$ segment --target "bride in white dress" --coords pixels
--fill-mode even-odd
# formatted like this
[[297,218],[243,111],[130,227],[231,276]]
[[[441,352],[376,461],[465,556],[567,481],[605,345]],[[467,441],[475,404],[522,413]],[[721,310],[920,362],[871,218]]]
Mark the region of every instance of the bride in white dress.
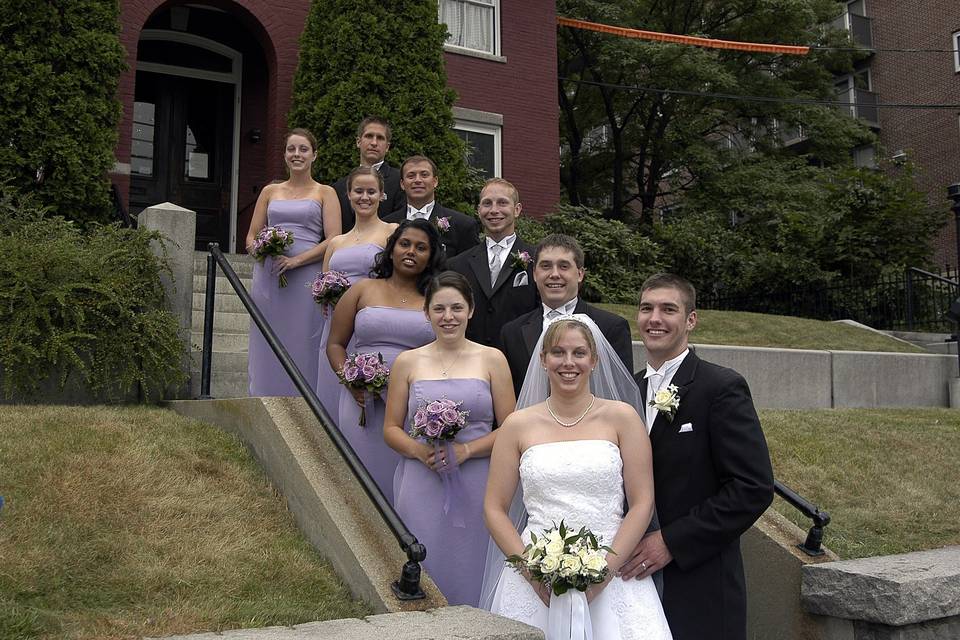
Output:
[[[635,404],[640,400],[634,382],[594,323],[584,315],[553,322],[540,338],[539,357],[531,362],[518,405],[527,407],[514,413],[501,425],[492,454],[484,507],[487,527],[502,554],[519,554],[530,541],[530,532],[538,533],[563,520],[570,531],[586,526],[615,551],[606,557],[610,571],[607,580],[586,590],[589,614],[581,630],[564,628],[562,638],[593,638],[597,640],[669,640],[671,635],[652,579],[622,581],[617,573],[645,532],[653,514],[654,497],[650,445],[646,428],[633,405],[606,398],[623,398]],[[481,604],[495,613],[539,627],[547,633],[547,640],[561,640],[558,622],[559,599],[544,585],[530,580],[511,567],[504,568],[503,557],[493,549],[488,559]],[[623,514],[624,498],[631,508]]]

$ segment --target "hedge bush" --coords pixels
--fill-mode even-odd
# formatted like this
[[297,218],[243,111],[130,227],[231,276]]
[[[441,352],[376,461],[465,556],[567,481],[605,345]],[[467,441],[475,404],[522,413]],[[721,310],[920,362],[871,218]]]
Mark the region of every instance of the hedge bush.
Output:
[[165,307],[165,298],[159,275],[168,267],[150,251],[151,241],[162,241],[158,232],[120,228],[116,225],[91,225],[87,230],[61,216],[53,216],[32,197],[16,196],[11,188],[0,191],[0,330],[0,365],[3,371],[4,395],[30,396],[55,375],[61,388],[74,372],[98,400],[111,400],[126,397],[138,382],[145,398],[158,397],[168,385],[183,383],[184,346],[178,335],[178,321]]
[[107,172],[113,167],[120,107],[117,92],[119,74],[124,68],[125,52],[119,41],[119,6],[117,0],[71,0],[67,2],[0,2],[0,113],[0,184],[11,184],[22,192],[35,194],[38,202],[81,223],[110,220],[111,212]]
[[398,168],[405,157],[416,154],[428,155],[437,165],[439,176],[438,200],[455,207],[475,201],[479,186],[469,171],[465,160],[466,144],[454,133],[452,109],[457,95],[447,86],[443,55],[446,26],[438,22],[436,1],[419,0],[391,3],[368,0],[313,0],[300,41],[298,68],[294,80],[292,106],[287,120],[291,127],[308,127],[319,139],[318,160],[313,166],[317,179],[330,184],[357,165],[356,126],[367,115],[379,115],[392,123],[393,137],[387,160]]
[[597,210],[560,204],[555,212],[540,220],[522,217],[518,221],[518,234],[531,244],[535,244],[550,233],[562,233],[575,237],[585,252],[585,277],[580,289],[580,294],[586,301],[612,303],[635,303],[638,298],[640,286],[646,278],[662,269],[660,250],[657,245],[634,229],[619,221],[607,219]]

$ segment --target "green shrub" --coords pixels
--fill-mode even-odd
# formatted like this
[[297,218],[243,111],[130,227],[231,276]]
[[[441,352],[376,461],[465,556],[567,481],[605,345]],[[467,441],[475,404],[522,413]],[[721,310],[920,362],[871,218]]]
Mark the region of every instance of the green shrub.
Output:
[[7,395],[30,395],[54,375],[62,389],[71,373],[76,373],[97,399],[110,400],[125,397],[138,382],[146,398],[158,395],[169,385],[183,382],[184,345],[178,336],[178,321],[166,308],[160,273],[168,267],[151,252],[150,241],[162,241],[158,232],[120,228],[115,225],[92,225],[86,230],[60,216],[52,216],[32,198],[15,196],[7,189],[0,193],[0,338],[0,365],[3,371],[3,392]]
[[125,53],[119,41],[119,3],[115,0],[71,0],[67,2],[0,2],[0,115],[0,184],[11,184],[24,193],[34,193],[40,203],[68,217],[81,222],[109,220],[111,215],[107,173],[113,166],[120,106],[116,93],[119,75],[124,66]]
[[585,254],[585,277],[580,289],[580,295],[588,301],[611,303],[632,303],[637,300],[641,283],[651,275],[661,270],[660,250],[653,242],[622,222],[606,219],[597,210],[560,204],[556,211],[540,221],[523,217],[519,219],[519,235],[532,244],[536,244],[549,233],[560,233],[570,235],[577,239]]
[[438,199],[453,207],[473,201],[478,190],[467,169],[464,143],[453,130],[454,91],[447,87],[443,55],[446,25],[438,23],[436,0],[412,0],[394,3],[348,0],[313,0],[300,41],[299,59],[288,122],[291,127],[307,127],[320,139],[318,161],[314,166],[317,179],[329,183],[348,173],[357,164],[356,127],[365,116],[378,115],[387,119],[393,125],[393,137],[387,159],[398,168],[404,158],[418,153],[428,156],[437,164],[439,176]]

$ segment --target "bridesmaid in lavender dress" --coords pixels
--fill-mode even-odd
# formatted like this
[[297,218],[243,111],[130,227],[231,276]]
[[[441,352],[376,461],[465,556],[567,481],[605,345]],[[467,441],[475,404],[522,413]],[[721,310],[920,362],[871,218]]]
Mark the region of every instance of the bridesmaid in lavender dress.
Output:
[[[340,300],[334,312],[327,349],[330,366],[338,371],[342,368],[351,338],[355,340],[355,352],[381,354],[387,365],[392,367],[394,360],[403,351],[424,345],[436,337],[423,313],[424,295],[428,283],[442,261],[439,233],[431,222],[419,220],[403,221],[388,239],[385,248],[377,257],[370,278],[351,287]],[[393,478],[399,457],[383,440],[384,403],[382,397],[342,387],[339,405],[339,428],[389,501],[393,500]],[[366,426],[359,426],[360,408],[364,406]]]
[[[328,239],[339,234],[341,229],[339,200],[334,189],[315,181],[311,175],[311,167],[317,156],[315,137],[306,129],[293,129],[286,135],[284,157],[289,176],[287,180],[264,187],[258,199],[246,240],[247,253],[251,252],[257,233],[266,225],[279,225],[294,234],[294,243],[283,256],[266,259],[263,264],[256,264],[253,271],[252,297],[309,383],[317,379],[317,353],[322,325],[322,314],[305,289],[313,280],[316,270],[305,266],[322,260]],[[249,392],[251,396],[287,396],[299,393],[273,353],[259,329],[251,322],[249,339],[248,372]],[[279,288],[279,276],[285,272],[288,284],[285,288]]]
[[[353,229],[330,240],[324,258],[323,271],[340,271],[346,274],[348,281],[353,285],[369,277],[376,255],[382,251],[388,238],[397,227],[397,223],[386,223],[378,217],[378,210],[384,188],[383,179],[378,170],[367,166],[360,166],[349,174],[346,181],[347,193],[356,221]],[[335,424],[338,420],[340,391],[338,378],[329,364],[326,352],[331,324],[332,309],[324,309],[324,316],[327,320],[324,324],[321,338],[316,386],[317,395]],[[351,342],[347,347],[348,354],[355,351],[355,344]]]
[[[423,347],[401,354],[394,364],[383,437],[404,458],[398,466],[394,487],[396,511],[427,550],[424,566],[451,605],[478,605],[489,536],[484,525],[482,504],[488,475],[489,457],[497,433],[491,429],[495,420],[500,425],[516,407],[510,369],[501,351],[466,340],[465,329],[475,307],[469,282],[459,273],[446,271],[433,279],[427,292],[425,310],[438,339]],[[445,398],[462,403],[459,409],[469,411],[466,426],[456,435],[452,448],[438,448],[408,435],[413,415],[420,404]]]

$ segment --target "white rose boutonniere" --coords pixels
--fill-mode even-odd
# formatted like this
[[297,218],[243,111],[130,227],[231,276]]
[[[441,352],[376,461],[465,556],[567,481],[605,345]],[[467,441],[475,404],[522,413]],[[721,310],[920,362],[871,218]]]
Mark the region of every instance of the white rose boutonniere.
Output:
[[671,384],[655,393],[653,398],[648,405],[654,407],[657,411],[665,416],[668,422],[672,422],[673,419],[679,406],[679,390],[677,386]]

